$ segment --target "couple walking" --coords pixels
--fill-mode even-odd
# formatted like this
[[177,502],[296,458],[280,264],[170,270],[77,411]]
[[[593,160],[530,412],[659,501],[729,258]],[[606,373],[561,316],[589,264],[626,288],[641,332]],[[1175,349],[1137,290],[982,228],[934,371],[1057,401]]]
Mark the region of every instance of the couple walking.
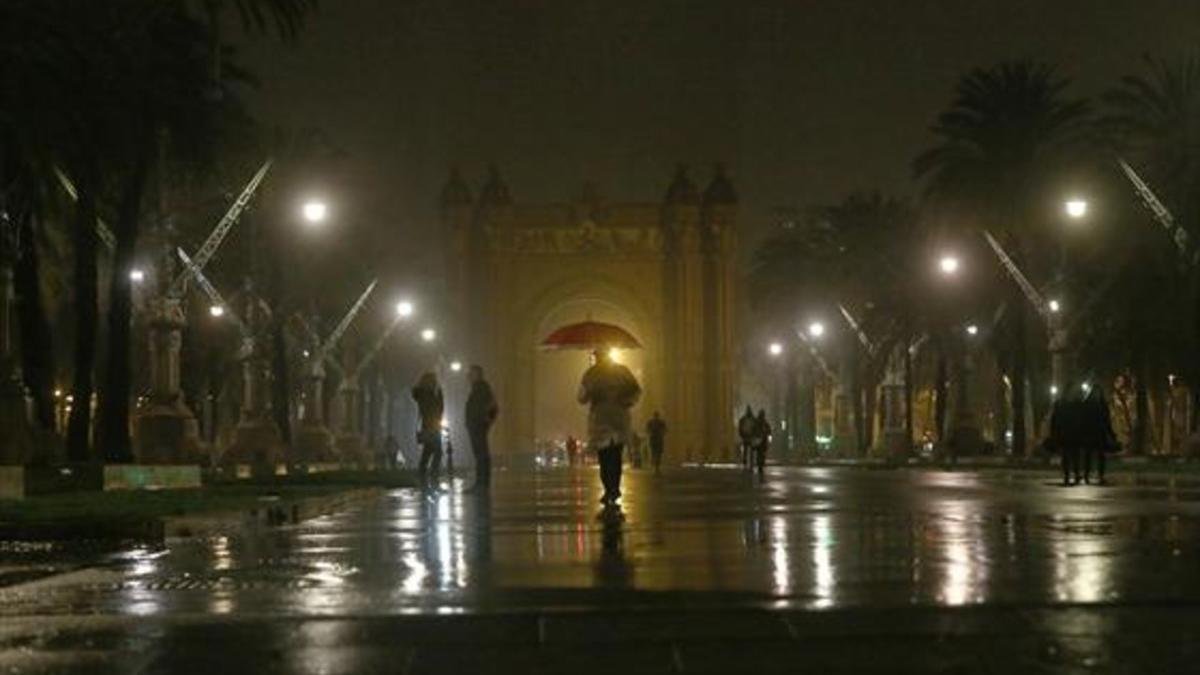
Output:
[[[489,441],[489,431],[498,416],[499,410],[493,391],[484,377],[482,367],[473,364],[467,372],[471,388],[464,408],[464,418],[475,462],[475,484],[466,492],[485,491],[490,488],[491,464]],[[421,377],[411,393],[418,407],[419,425],[417,440],[422,449],[418,469],[422,487],[429,488],[437,485],[442,457],[442,440],[444,412],[444,395],[433,372],[426,372]]]
[[1054,403],[1050,423],[1050,431],[1045,443],[1047,451],[1062,453],[1063,485],[1091,483],[1092,468],[1096,469],[1098,483],[1103,484],[1105,479],[1105,453],[1116,451],[1119,447],[1113,431],[1108,406],[1099,387],[1068,387],[1063,396]]

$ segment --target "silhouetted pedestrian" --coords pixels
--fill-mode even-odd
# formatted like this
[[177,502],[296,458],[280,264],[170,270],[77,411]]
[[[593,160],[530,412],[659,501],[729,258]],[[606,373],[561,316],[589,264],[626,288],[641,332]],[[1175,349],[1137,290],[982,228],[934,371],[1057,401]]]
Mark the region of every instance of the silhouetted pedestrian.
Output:
[[621,495],[620,487],[624,446],[628,443],[630,434],[630,410],[640,397],[641,389],[630,370],[607,355],[597,351],[593,355],[594,364],[583,375],[578,396],[579,403],[589,406],[589,432],[591,445],[597,452],[604,492],[601,502],[606,505],[614,505]]
[[1078,484],[1083,478],[1081,469],[1082,445],[1083,405],[1073,387],[1068,386],[1061,397],[1055,401],[1052,409],[1049,434],[1046,440],[1046,450],[1060,453],[1064,486]]
[[1105,480],[1106,454],[1120,449],[1112,426],[1110,410],[1100,387],[1094,386],[1089,388],[1080,406],[1080,426],[1081,434],[1080,443],[1082,447],[1084,466],[1083,473],[1084,481],[1090,483],[1092,470],[1095,466],[1098,484],[1103,484]]
[[412,396],[417,405],[419,421],[417,440],[421,448],[418,472],[422,487],[427,488],[436,486],[439,476],[442,452],[442,422],[444,415],[444,395],[433,372],[426,372],[420,378],[412,391]]
[[760,409],[755,421],[756,430],[753,440],[753,447],[757,470],[760,476],[764,474],[766,458],[772,436],[772,427],[766,416],[765,409]]
[[649,442],[652,463],[656,474],[661,473],[661,467],[662,459],[665,449],[665,436],[667,432],[667,425],[657,410],[646,424],[646,431]]
[[757,432],[757,421],[751,407],[747,405],[743,414],[739,419],[738,426],[738,432],[740,444],[740,458],[743,468],[749,469],[751,465],[751,460],[755,435]]
[[469,491],[488,490],[491,485],[491,462],[489,442],[489,432],[500,411],[493,391],[486,379],[480,366],[472,365],[468,373],[471,387],[465,407],[465,419],[475,464],[475,482]]

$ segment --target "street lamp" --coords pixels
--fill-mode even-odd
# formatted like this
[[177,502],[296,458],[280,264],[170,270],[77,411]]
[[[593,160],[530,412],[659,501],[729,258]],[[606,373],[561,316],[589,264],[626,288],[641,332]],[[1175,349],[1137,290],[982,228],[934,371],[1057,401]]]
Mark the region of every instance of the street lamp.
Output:
[[402,300],[396,304],[395,310],[399,318],[407,318],[412,316],[415,310],[413,303],[406,300]]
[[1079,220],[1087,216],[1089,204],[1086,200],[1079,198],[1072,198],[1064,201],[1064,209],[1068,217],[1074,220]]
[[943,275],[950,276],[956,275],[959,271],[960,267],[960,261],[958,257],[950,254],[946,254],[941,257],[938,264],[940,270]]
[[422,330],[420,336],[423,341],[429,343],[434,341],[437,336],[437,332],[431,328],[427,328]]
[[462,362],[455,360],[457,361],[452,361],[449,365],[451,372],[460,372],[462,369]]
[[824,335],[826,331],[825,325],[819,321],[812,321],[807,328],[808,335],[813,338],[818,339]]
[[783,345],[778,342],[774,342],[769,345],[768,350],[771,356],[780,356],[784,350]]
[[145,281],[145,273],[142,269],[138,268],[133,268],[129,273],[129,278],[132,283],[139,284]]
[[322,223],[326,220],[328,213],[328,207],[325,202],[318,200],[309,200],[303,204],[302,213],[305,220],[309,223],[315,225]]
[[978,326],[974,324],[970,324],[966,326],[966,333],[970,336],[976,336],[979,331]]
[[1056,299],[1050,299],[1047,305],[1048,308],[1051,313],[1059,313],[1062,308],[1061,303]]
[[221,305],[213,305],[209,307],[209,312],[212,317],[217,318],[224,316],[225,312],[225,308]]

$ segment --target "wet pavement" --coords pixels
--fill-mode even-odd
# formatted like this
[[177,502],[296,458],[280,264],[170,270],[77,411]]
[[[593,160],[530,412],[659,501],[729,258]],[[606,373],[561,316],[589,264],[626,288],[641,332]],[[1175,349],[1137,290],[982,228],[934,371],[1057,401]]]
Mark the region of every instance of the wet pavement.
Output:
[[131,549],[88,568],[0,589],[0,671],[197,672],[235,661],[256,672],[743,672],[748,671],[949,672],[1200,672],[1200,539],[1200,485],[1171,481],[1062,488],[1050,473],[774,468],[760,481],[730,467],[628,473],[621,512],[601,512],[598,481],[592,471],[501,472],[490,499],[463,494],[457,482],[432,497],[407,489],[298,526],[174,543],[166,550]]

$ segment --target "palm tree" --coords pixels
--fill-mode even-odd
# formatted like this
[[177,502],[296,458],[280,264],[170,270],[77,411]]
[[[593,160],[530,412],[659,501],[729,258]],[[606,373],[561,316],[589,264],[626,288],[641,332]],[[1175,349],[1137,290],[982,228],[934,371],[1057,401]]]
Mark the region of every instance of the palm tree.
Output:
[[768,239],[756,252],[750,281],[753,294],[762,306],[783,309],[787,316],[796,305],[819,307],[824,314],[841,321],[839,304],[851,310],[873,346],[870,352],[864,348],[850,329],[843,347],[852,381],[845,383],[850,390],[859,453],[870,447],[877,386],[898,343],[907,345],[921,324],[914,274],[922,241],[915,212],[908,203],[876,193],[854,193],[836,205],[814,209],[806,226],[794,228]]
[[[1181,368],[1191,386],[1194,406],[1200,403],[1200,317],[1200,266],[1195,263],[1196,241],[1200,234],[1200,56],[1190,55],[1172,60],[1149,56],[1144,58],[1145,74],[1128,75],[1101,97],[1106,111],[1101,121],[1109,139],[1121,154],[1134,163],[1160,199],[1164,201],[1179,224],[1188,231],[1192,244],[1185,256],[1184,268],[1190,301],[1183,310],[1142,317],[1148,321],[1160,316],[1190,316],[1185,344],[1178,354],[1173,368]],[[1140,290],[1130,305],[1145,308],[1172,299],[1174,294],[1163,293],[1164,284],[1171,282],[1160,278],[1149,284],[1144,272],[1148,269],[1157,272],[1177,267],[1168,263],[1174,252],[1161,250],[1170,246],[1165,235],[1153,244],[1141,244],[1132,249],[1139,254],[1123,269],[1131,276],[1118,286],[1128,293]],[[1132,344],[1143,344],[1148,336],[1145,323],[1141,322],[1123,334]],[[1166,341],[1136,349],[1135,353],[1143,357],[1163,354],[1162,347],[1171,342],[1172,336],[1161,335]],[[1142,444],[1144,417],[1139,415],[1135,443]],[[1135,378],[1139,401],[1144,400],[1144,378]],[[1157,370],[1140,360],[1132,366],[1140,372]]]
[[[1089,104],[1066,95],[1070,80],[1059,76],[1051,65],[1020,60],[970,71],[958,82],[951,105],[939,115],[931,129],[938,142],[914,161],[915,174],[925,181],[928,195],[937,204],[970,217],[973,227],[991,229],[1001,240],[1019,266],[1030,263],[1036,249],[1032,244],[1045,235],[1036,229],[1049,201],[1046,197],[1077,158],[1089,117]],[[1027,321],[1029,307],[1015,284],[1009,286],[1007,329],[1012,350],[1009,373],[1012,384],[1013,455],[1026,454],[1025,386],[1028,378]]]

